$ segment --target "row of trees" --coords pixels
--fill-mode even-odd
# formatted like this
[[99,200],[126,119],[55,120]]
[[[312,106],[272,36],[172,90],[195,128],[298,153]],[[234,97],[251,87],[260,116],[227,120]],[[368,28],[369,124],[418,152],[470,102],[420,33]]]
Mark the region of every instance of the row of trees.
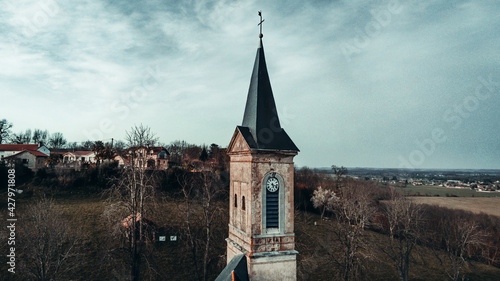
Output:
[[0,122],[0,144],[5,143],[21,144],[38,143],[43,143],[54,149],[59,149],[64,147],[67,145],[67,141],[64,137],[62,133],[57,132],[50,134],[48,130],[34,129],[35,130],[28,129],[23,132],[13,133],[10,129],[14,126],[5,119],[1,119]]
[[[359,180],[346,177],[347,170],[333,166],[335,177],[315,173],[311,170],[297,171],[296,176],[299,206],[307,207],[304,201],[308,194],[302,190],[310,190],[310,200],[314,208],[318,209],[322,217],[337,225],[332,234],[331,240],[321,241],[334,264],[338,267],[342,280],[358,280],[365,274],[364,269],[365,262],[380,253],[392,262],[400,280],[404,281],[408,280],[411,266],[416,259],[415,249],[421,245],[434,251],[435,257],[451,280],[462,280],[464,268],[471,259],[486,263],[499,265],[498,253],[500,249],[500,239],[496,238],[500,229],[500,220],[486,215],[476,215],[464,211],[444,209],[440,207],[414,204],[410,199],[403,196],[394,188],[382,188],[369,181]],[[389,243],[378,245],[368,245],[367,230],[373,230],[389,235]],[[307,188],[311,184],[319,184],[317,188]]]

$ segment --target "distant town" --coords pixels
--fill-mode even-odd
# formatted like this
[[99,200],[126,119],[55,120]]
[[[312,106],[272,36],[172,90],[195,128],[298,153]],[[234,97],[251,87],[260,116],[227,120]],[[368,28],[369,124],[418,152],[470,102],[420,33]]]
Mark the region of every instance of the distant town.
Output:
[[[354,178],[374,181],[383,184],[401,187],[414,186],[430,186],[460,189],[471,189],[480,192],[500,192],[500,170],[484,169],[478,170],[448,169],[444,170],[432,169],[419,169],[415,170],[382,168],[361,168],[356,167],[352,168],[347,168],[348,172],[348,176]],[[333,173],[331,168],[318,168],[317,172]]]

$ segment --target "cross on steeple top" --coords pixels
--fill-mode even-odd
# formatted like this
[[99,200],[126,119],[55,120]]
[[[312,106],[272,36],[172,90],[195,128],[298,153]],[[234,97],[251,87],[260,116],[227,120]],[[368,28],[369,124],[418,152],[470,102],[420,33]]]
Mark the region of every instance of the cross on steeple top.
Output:
[[260,18],[260,22],[259,22],[258,26],[260,26],[260,31],[259,38],[262,38],[263,37],[262,30],[262,24],[265,20],[266,19],[262,19],[262,16],[261,11],[258,11],[258,14]]
[[[264,52],[261,33],[253,70],[252,73],[242,125],[239,128],[248,144],[250,149],[261,150],[290,151],[298,152],[299,150],[281,126],[279,121],[278,114],[267,69]],[[260,25],[265,20],[261,19]],[[261,16],[260,10],[258,15]]]

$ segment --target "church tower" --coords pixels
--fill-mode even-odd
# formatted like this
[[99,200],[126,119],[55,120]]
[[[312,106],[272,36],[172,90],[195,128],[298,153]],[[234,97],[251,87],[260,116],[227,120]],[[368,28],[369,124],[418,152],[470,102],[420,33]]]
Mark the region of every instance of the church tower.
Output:
[[249,277],[251,281],[264,280],[296,280],[296,257],[294,227],[294,166],[293,159],[299,150],[280,124],[266,65],[261,30],[259,44],[257,51],[249,88],[242,125],[236,128],[228,148],[228,153],[230,157],[230,206],[229,235],[227,239],[227,255],[228,263],[236,256],[243,254],[246,258]]

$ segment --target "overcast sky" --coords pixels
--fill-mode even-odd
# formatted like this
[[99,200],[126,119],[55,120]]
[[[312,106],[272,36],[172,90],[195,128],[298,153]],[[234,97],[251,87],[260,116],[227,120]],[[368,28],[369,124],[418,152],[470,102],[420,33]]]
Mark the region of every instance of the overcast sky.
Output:
[[0,4],[0,117],[13,123],[13,133],[36,128],[63,133],[68,141],[124,139],[125,131],[135,124],[149,125],[164,144],[180,139],[191,143],[227,146],[236,126],[241,125],[251,73],[258,43],[258,10],[262,10],[265,53],[272,86],[282,125],[301,151],[295,159],[296,166],[324,167],[334,164],[350,167],[471,168],[500,168],[500,1],[484,1],[233,1],[77,1],[45,0],[25,1],[3,0]]

